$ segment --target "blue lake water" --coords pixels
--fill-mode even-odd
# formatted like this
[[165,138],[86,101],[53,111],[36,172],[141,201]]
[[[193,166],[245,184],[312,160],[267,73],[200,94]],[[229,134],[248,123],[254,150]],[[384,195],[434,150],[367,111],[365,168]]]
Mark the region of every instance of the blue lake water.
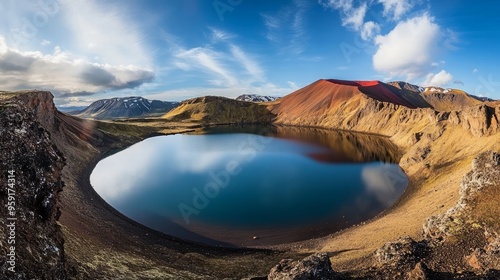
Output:
[[[258,134],[222,130],[207,134],[159,136],[147,139],[100,161],[91,174],[90,181],[95,190],[106,202],[126,216],[148,227],[183,239],[215,245],[244,246],[285,243],[325,235],[373,217],[396,202],[406,188],[407,178],[397,164],[380,162],[382,157],[385,162],[390,153],[376,141],[387,141],[376,137],[349,133],[339,136],[339,132],[316,130],[297,131],[282,129]],[[375,146],[375,151],[359,151]],[[332,137],[329,133],[338,133]]]

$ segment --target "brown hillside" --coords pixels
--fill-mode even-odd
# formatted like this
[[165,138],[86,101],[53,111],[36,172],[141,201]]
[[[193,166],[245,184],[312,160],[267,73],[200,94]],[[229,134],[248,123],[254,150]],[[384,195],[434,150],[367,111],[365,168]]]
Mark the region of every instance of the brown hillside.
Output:
[[265,105],[249,102],[240,101],[222,97],[206,96],[187,100],[181,103],[181,105],[164,115],[162,118],[172,121],[181,121],[200,122],[204,124],[215,124],[254,123],[270,123],[274,117],[268,110]]
[[469,95],[463,91],[456,89],[452,89],[446,90],[441,88],[431,87],[426,89],[426,91],[422,92],[421,95],[435,110],[440,111],[450,111],[459,110],[464,108],[478,105],[483,104],[483,102]]

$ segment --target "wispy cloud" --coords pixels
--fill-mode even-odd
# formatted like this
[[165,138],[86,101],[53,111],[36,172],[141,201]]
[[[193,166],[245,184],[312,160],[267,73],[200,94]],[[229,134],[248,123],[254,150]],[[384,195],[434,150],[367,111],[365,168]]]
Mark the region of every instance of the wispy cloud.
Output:
[[305,30],[304,24],[305,18],[305,13],[308,8],[308,3],[303,0],[294,0],[294,11],[292,25],[291,29],[292,29],[291,51],[292,53],[297,54],[301,54],[305,49],[304,45],[307,38],[307,34]]
[[209,28],[211,32],[210,34],[210,38],[212,42],[225,41],[229,40],[236,37],[236,35],[223,30],[211,27]]
[[279,29],[281,26],[281,20],[277,17],[272,16],[263,14],[261,16],[263,17],[264,21],[265,24],[268,29]]
[[294,0],[293,5],[284,7],[276,15],[264,14],[260,14],[267,29],[266,38],[270,41],[278,45],[284,52],[293,54],[294,55],[300,55],[305,51],[305,47],[308,37],[305,26],[306,17],[305,15],[309,7],[309,3],[304,0]]
[[372,21],[367,21],[369,22],[364,23],[361,29],[361,38],[366,41],[370,40],[380,33],[380,26],[376,23]]
[[398,20],[405,14],[412,9],[416,1],[412,0],[379,0],[377,1],[383,5],[383,14],[384,16],[396,21]]
[[252,76],[252,78],[256,81],[263,82],[265,79],[263,70],[257,62],[249,57],[241,48],[231,43],[230,48],[231,53],[236,60],[242,65],[248,74]]
[[191,73],[194,71],[201,71],[209,76],[200,76],[200,78],[215,86],[222,87],[232,87],[244,85],[250,85],[254,83],[262,83],[266,81],[265,72],[254,55],[247,52],[240,46],[235,43],[233,39],[237,38],[237,36],[227,35],[231,34],[223,30],[213,28],[209,28],[211,32],[210,38],[219,38],[219,41],[210,44],[189,49],[186,49],[177,42],[170,40],[170,44],[173,46],[174,60],[173,64],[179,69]]
[[[284,86],[278,86],[267,81],[266,73],[259,60],[260,56],[246,49],[238,42],[240,38],[237,36],[225,36],[221,34],[231,34],[222,29],[209,28],[211,34],[206,38],[210,41],[202,46],[188,49],[184,47],[179,41],[167,36],[173,55],[172,65],[177,69],[172,70],[171,74],[181,76],[197,77],[200,85],[210,85],[204,88],[200,87],[190,87],[183,89],[169,90],[156,94],[148,95],[148,98],[153,98],[171,100],[181,100],[192,97],[203,95],[218,95],[230,97],[236,97],[242,94],[256,94],[278,96],[282,96],[291,92],[296,89],[296,85],[284,82]],[[214,38],[225,38],[217,41],[212,40]]]
[[213,80],[209,80],[214,84],[220,86],[224,85],[228,87],[237,85],[237,79],[235,78],[221,61],[224,55],[220,53],[210,49],[202,47],[198,47],[187,50],[180,50],[175,56],[182,63],[188,64],[211,75]]
[[358,32],[362,28],[368,7],[368,4],[365,0],[358,5],[354,5],[354,0],[319,0],[319,3],[324,7],[339,11],[341,16],[342,21],[342,25],[353,29]]

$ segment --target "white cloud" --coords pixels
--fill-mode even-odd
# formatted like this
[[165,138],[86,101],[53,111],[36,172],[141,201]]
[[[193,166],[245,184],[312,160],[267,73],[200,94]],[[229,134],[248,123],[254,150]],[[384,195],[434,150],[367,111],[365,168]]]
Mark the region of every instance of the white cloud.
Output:
[[5,53],[8,49],[7,45],[4,38],[1,35],[0,37],[0,54],[1,54]]
[[383,15],[390,18],[394,20],[398,20],[412,8],[414,4],[411,0],[378,0],[378,2],[382,4],[384,6]]
[[92,63],[86,60],[74,58],[72,54],[64,51],[58,46],[54,47],[53,53],[47,54],[37,51],[24,52],[8,46],[5,42],[4,38],[0,36],[0,83],[3,89],[10,90],[14,90],[32,88],[44,89],[53,91],[56,97],[63,95],[79,94],[84,93],[88,95],[98,92],[129,88],[134,88],[144,83],[150,82],[154,78],[154,74],[147,69],[129,65],[128,66]]
[[329,8],[336,9],[348,10],[352,9],[353,5],[353,0],[319,0],[319,3],[324,6]]
[[366,41],[370,40],[380,33],[380,26],[376,23],[372,21],[370,21],[365,23],[364,23],[362,28],[361,31],[361,38]]
[[409,81],[414,78],[423,76],[428,70],[434,60],[433,57],[435,52],[439,45],[441,34],[440,26],[435,23],[433,19],[427,13],[398,23],[395,28],[386,35],[379,35],[375,38],[375,42],[378,48],[373,57],[374,68],[392,77],[397,76],[405,76]]
[[364,24],[364,20],[368,7],[367,1],[362,3],[356,7],[353,0],[319,0],[319,3],[325,7],[340,11],[342,21],[342,25],[347,27],[352,28],[356,31],[360,31]]
[[47,40],[43,39],[45,40],[42,40],[41,44],[42,46],[46,46],[51,45],[51,41]]
[[426,80],[423,83],[424,86],[436,86],[441,87],[445,86],[451,82],[453,81],[453,76],[449,73],[444,70],[443,70],[436,74],[432,73],[427,74]]
[[368,7],[366,3],[363,3],[362,5],[357,8],[354,8],[346,12],[345,16],[343,18],[343,25],[346,26],[354,28],[354,30],[359,30],[363,26],[364,20],[366,14],[367,8]]

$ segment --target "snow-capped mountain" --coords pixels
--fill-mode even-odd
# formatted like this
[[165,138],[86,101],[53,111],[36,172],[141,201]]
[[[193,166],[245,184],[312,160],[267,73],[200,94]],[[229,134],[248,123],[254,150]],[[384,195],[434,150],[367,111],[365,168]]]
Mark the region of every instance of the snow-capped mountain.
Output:
[[125,98],[115,98],[98,100],[89,105],[88,107],[76,114],[76,116],[84,118],[103,119],[115,119],[119,118],[142,117],[161,115],[178,106],[180,102],[168,102],[156,100],[150,100],[140,97],[127,97]]
[[432,86],[430,87],[426,87],[424,91],[424,92],[439,93],[448,93],[452,91],[453,89],[450,88],[446,89],[440,87]]
[[264,96],[253,94],[245,94],[237,97],[236,100],[242,101],[253,102],[268,102],[277,100],[279,97],[268,96]]

